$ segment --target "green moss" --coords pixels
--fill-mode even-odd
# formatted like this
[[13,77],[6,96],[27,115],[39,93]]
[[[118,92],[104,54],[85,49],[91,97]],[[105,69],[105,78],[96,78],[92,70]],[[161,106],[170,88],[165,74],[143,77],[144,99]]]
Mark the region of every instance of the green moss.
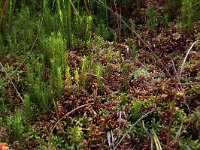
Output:
[[82,128],[78,126],[73,126],[75,127],[70,128],[69,135],[70,140],[72,145],[76,146],[78,148],[81,143],[83,139],[83,129]]
[[191,87],[191,89],[186,93],[189,95],[193,94],[200,93],[200,85],[195,85]]
[[154,6],[148,5],[147,8],[147,16],[146,25],[151,28],[155,28],[158,24],[159,21],[157,15],[158,15],[154,8],[152,7]]

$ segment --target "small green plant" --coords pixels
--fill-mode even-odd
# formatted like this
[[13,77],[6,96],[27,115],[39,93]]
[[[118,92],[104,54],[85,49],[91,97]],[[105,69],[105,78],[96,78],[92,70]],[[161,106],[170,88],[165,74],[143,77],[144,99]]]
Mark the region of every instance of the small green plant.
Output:
[[[41,63],[39,59],[40,59],[39,57],[36,64],[37,76],[37,80],[40,81],[42,80],[42,76],[43,72],[42,70],[44,65],[42,61]],[[41,59],[43,59],[42,56]]]
[[133,38],[135,34],[134,35],[135,27],[135,21],[132,19],[130,19],[130,25],[132,37]]
[[45,57],[47,61],[47,63],[50,62],[51,64],[51,75],[50,80],[51,86],[54,90],[53,91],[60,95],[63,88],[63,82],[62,78],[66,71],[68,59],[68,54],[66,51],[66,41],[63,37],[63,36],[59,31],[57,34],[53,33],[51,35],[46,41],[46,46],[44,50]]
[[[191,115],[191,119],[192,121],[195,125],[198,130],[200,127],[200,106],[196,108]],[[198,131],[199,136],[200,138],[200,131]]]
[[108,35],[108,32],[107,27],[106,27],[104,22],[102,21],[100,21],[97,26],[96,31],[98,35],[99,36],[104,37],[102,38],[107,39]]
[[190,90],[189,90],[187,94],[191,95],[195,93],[198,94],[200,91],[200,85],[196,85],[192,86]]
[[101,80],[104,69],[102,65],[98,64],[97,64],[95,68],[95,70],[97,78],[97,82],[100,89],[101,89],[103,85],[102,84],[102,78]]
[[49,112],[52,105],[51,100],[51,95],[52,89],[51,85],[47,85],[49,84],[43,82],[42,87],[42,89],[40,97],[41,97],[40,102],[40,107],[43,113]]
[[65,146],[66,148],[65,149],[69,148],[67,147],[66,147],[66,142],[64,137],[54,135],[50,137],[51,139],[51,143],[52,141],[51,148],[50,146],[47,148],[50,148],[54,149],[60,147],[58,148],[62,147],[64,148]]
[[183,140],[180,141],[180,150],[186,150],[184,149],[193,150],[199,150],[200,148],[200,140],[199,139],[197,140],[192,140],[190,137],[189,139]]
[[19,109],[17,109],[14,115],[7,119],[7,123],[10,134],[13,134],[16,140],[21,141],[22,139],[22,135],[24,131],[23,118],[23,116]]
[[85,32],[86,36],[85,34],[86,38],[86,39],[90,39],[92,34],[92,24],[93,20],[91,16],[86,16],[86,34]]
[[176,128],[178,126],[187,119],[187,115],[185,113],[183,109],[179,109],[178,107],[175,107],[175,113],[173,119],[173,124]]
[[173,21],[174,18],[175,20],[176,15],[174,15],[181,6],[181,2],[183,1],[177,0],[178,1],[172,0],[165,0],[164,3],[164,7],[166,7],[166,13],[167,11],[169,21]]
[[[44,113],[49,111],[49,109],[51,106],[50,98],[51,92],[51,91],[55,91],[53,89],[53,85],[50,84],[52,83],[46,83],[43,77],[44,70],[43,69],[45,68],[44,63],[43,57],[41,56],[40,55],[37,59],[33,58],[31,58],[31,64],[27,65],[27,75],[26,79],[27,83],[27,92],[31,93],[30,94],[29,97],[31,102],[37,106],[38,106],[39,110]],[[31,67],[34,63],[35,67]],[[28,98],[27,96],[27,100],[28,102]],[[30,67],[28,66],[30,65]]]
[[70,140],[72,145],[76,146],[77,149],[81,143],[83,139],[83,129],[81,127],[77,126],[72,126],[74,127],[70,128],[69,135]]
[[139,68],[135,70],[131,73],[132,78],[136,79],[137,80],[141,77],[149,77],[152,75],[144,68]]
[[142,108],[146,107],[150,105],[156,105],[156,102],[157,100],[155,96],[152,96],[146,99],[143,99],[137,98],[133,100],[131,104],[132,104],[131,107],[132,105],[131,110],[131,117],[133,120],[137,120],[138,119],[142,116],[144,112],[142,112]]
[[131,115],[131,119],[132,117],[133,121],[135,121],[140,118],[142,114],[141,113],[141,109],[144,103],[143,101],[139,99],[135,99],[133,103],[132,104]]
[[111,63],[112,57],[112,55],[111,48],[108,48],[107,53],[107,62],[110,63]]
[[61,67],[59,65],[57,66],[55,59],[53,59],[51,60],[52,72],[51,70],[50,84],[53,88],[54,89],[53,91],[59,95],[60,95],[63,88],[63,84],[62,73]]
[[70,69],[68,65],[66,68],[66,76],[67,82],[67,86],[69,89],[72,84],[71,79]]
[[91,16],[83,14],[83,15],[78,14],[80,13],[75,12],[74,17],[73,24],[74,22],[73,27],[73,33],[77,40],[78,38],[79,40],[82,39],[83,41],[87,41],[91,39],[92,31],[93,22],[93,18]]
[[0,90],[3,89],[4,83],[3,82],[3,78],[0,77]]
[[137,45],[136,44],[132,44],[131,46],[132,54],[132,59],[134,64],[136,65],[137,59],[136,54],[137,56]]
[[55,89],[59,92],[57,93],[61,93],[61,92],[63,88],[63,84],[62,75],[61,67],[58,67],[57,70],[57,79],[56,84],[57,82],[57,88]]
[[188,33],[192,33],[193,29],[194,29],[193,25],[194,15],[195,12],[193,10],[193,6],[192,8],[193,4],[193,0],[183,0],[182,3],[182,9],[181,7],[182,13],[182,23],[184,28]]
[[35,101],[36,105],[39,105],[40,110],[44,113],[49,111],[49,109],[51,105],[50,100],[51,86],[46,84],[47,83],[40,81],[42,82],[38,82],[38,80],[34,85],[33,90],[34,88],[34,92],[32,96],[32,99]]
[[55,68],[61,67],[61,72],[64,73],[66,68],[67,57],[66,48],[66,41],[61,33],[62,32],[57,32],[59,33],[52,33],[50,37],[46,40],[44,47],[45,47],[44,52],[45,57],[47,61],[53,61],[50,63],[54,63],[51,65],[54,66],[53,71],[56,72],[57,72],[57,69]]
[[147,14],[146,23],[147,27],[150,27],[151,29],[155,28],[158,24],[158,19],[156,15],[157,14],[153,7],[154,6],[148,5],[147,8]]
[[129,99],[129,98],[127,94],[125,93],[120,93],[119,97],[118,98],[119,102],[119,106],[122,107],[125,105],[130,103],[132,101],[130,100]]
[[4,122],[7,118],[7,116],[9,112],[9,107],[7,106],[5,96],[1,95],[3,97],[0,97],[0,119],[1,117]]
[[148,127],[152,129],[157,132],[159,132],[161,127],[162,127],[161,124],[161,120],[153,118],[149,123]]
[[80,83],[79,78],[80,80],[79,73],[79,68],[76,68],[75,73],[75,82],[76,86],[79,86],[79,81]]
[[163,19],[163,23],[166,27],[168,25],[169,21],[169,14],[165,13]]
[[50,7],[49,9],[48,7],[48,3],[47,0],[44,4],[43,9],[43,16],[45,16],[45,17],[40,19],[42,19],[42,26],[45,27],[44,30],[47,35],[49,35],[53,32],[55,32],[61,30],[62,26],[62,24],[60,22],[59,14],[55,13],[57,14],[53,14]]
[[[7,37],[8,45],[10,49],[13,53],[21,53],[25,51],[30,49],[31,44],[34,42],[34,38],[35,30],[36,26],[34,22],[34,18],[32,19],[30,14],[30,10],[29,7],[24,7],[20,12],[17,17],[19,17],[18,18],[13,26],[11,31],[9,32],[12,34],[7,34]],[[9,18],[10,23],[11,23],[11,19],[12,17]],[[27,23],[24,23],[25,22]]]
[[27,123],[28,124],[32,117],[31,111],[32,113],[31,108],[30,96],[27,94],[26,95],[25,93],[23,101],[24,111],[25,123]]
[[81,72],[81,76],[82,80],[81,81],[83,86],[85,87],[86,86],[87,76],[87,71],[89,62],[86,56],[84,56],[82,60]]

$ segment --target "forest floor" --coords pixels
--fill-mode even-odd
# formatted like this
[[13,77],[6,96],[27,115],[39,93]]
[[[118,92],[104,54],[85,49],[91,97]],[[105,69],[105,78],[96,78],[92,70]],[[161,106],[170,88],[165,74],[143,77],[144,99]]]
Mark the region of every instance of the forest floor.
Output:
[[[66,52],[68,56],[68,66],[70,70],[61,77],[62,81],[62,89],[57,96],[51,88],[48,96],[42,95],[50,100],[48,105],[44,99],[43,106],[40,97],[44,91],[50,83],[51,65],[41,66],[41,74],[39,75],[38,67],[43,58],[33,50],[25,54],[14,57],[9,53],[5,55],[1,55],[0,78],[1,114],[5,114],[0,117],[0,142],[8,143],[9,147],[16,149],[80,149],[124,149],[149,150],[152,146],[156,149],[170,147],[175,150],[182,149],[192,149],[197,150],[200,146],[199,140],[200,138],[200,69],[200,30],[197,22],[193,34],[188,34],[175,26],[167,27],[162,27],[152,30],[144,26],[136,26],[135,30],[142,39],[146,39],[144,44],[137,36],[120,43],[106,41],[100,37],[94,34],[93,38],[90,44],[73,45],[70,50]],[[42,79],[39,92],[35,93],[37,86],[38,78]],[[85,79],[83,76],[83,67],[84,59],[87,63]],[[36,99],[35,103],[28,101],[31,96]],[[33,47],[38,44],[36,39],[36,44],[33,42]],[[129,46],[134,44],[137,48]],[[50,109],[46,113],[45,109]]]

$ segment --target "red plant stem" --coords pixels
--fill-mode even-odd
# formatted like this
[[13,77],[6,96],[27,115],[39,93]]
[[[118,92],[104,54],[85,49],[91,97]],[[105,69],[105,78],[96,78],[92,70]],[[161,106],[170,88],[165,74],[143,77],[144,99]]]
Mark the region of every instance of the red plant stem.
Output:
[[3,17],[5,11],[8,1],[9,0],[5,0],[4,3],[4,4],[1,11],[1,17]]
[[[116,0],[114,0],[114,4],[116,12],[116,16],[117,30],[117,39],[119,44],[121,41],[121,37],[120,39],[121,35],[121,27],[119,21],[119,16],[117,8]],[[120,64],[122,64],[122,59],[121,52],[121,48],[119,48],[119,57],[120,61],[119,59]]]
[[119,16],[117,8],[116,0],[114,0],[114,4],[116,12],[116,18],[117,28],[118,42],[119,43],[120,43],[120,39],[121,31],[119,20]]

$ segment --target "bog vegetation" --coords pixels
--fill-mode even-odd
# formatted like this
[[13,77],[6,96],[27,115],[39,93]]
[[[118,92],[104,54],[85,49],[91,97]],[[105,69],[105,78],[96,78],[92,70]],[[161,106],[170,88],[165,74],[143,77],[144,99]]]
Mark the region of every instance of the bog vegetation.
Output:
[[200,0],[115,0],[111,1],[106,0],[0,0],[1,11],[0,18],[0,149],[30,150],[75,150],[94,149],[99,150],[103,149],[120,150],[132,149],[139,150],[200,150],[200,144],[200,41]]

